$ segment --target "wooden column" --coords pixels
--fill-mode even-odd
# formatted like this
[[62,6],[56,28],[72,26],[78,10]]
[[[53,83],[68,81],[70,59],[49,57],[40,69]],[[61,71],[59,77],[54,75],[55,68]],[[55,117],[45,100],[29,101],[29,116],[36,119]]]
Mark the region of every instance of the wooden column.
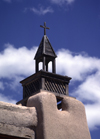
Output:
[[35,71],[38,72],[39,69],[37,59],[35,62],[36,67]]
[[46,63],[46,71],[48,71],[48,63]]
[[55,58],[52,62],[52,72],[55,73],[56,73],[56,63]]
[[43,57],[43,69],[45,72],[45,57]]

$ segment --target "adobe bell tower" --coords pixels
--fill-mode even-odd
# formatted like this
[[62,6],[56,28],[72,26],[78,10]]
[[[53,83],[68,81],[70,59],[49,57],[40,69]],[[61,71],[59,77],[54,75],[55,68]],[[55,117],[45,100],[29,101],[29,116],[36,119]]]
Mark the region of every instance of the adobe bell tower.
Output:
[[[67,76],[63,76],[58,74],[56,74],[56,57],[57,57],[53,48],[46,34],[46,29],[50,29],[47,27],[46,26],[46,22],[44,22],[44,26],[40,25],[40,27],[44,28],[44,35],[41,41],[37,51],[34,58],[35,62],[35,74],[32,75],[21,81],[19,82],[22,84],[23,88],[23,100],[22,100],[16,103],[18,104],[21,103],[22,105],[26,105],[27,101],[27,100],[29,97],[38,93],[42,93],[40,92],[43,91],[43,90],[55,94],[57,101],[61,100],[61,97],[62,99],[64,95],[69,95],[68,92],[68,85],[71,79],[71,78]],[[48,66],[49,62],[52,62],[52,72],[49,72],[48,70]],[[42,62],[42,70],[39,70],[39,63]]]

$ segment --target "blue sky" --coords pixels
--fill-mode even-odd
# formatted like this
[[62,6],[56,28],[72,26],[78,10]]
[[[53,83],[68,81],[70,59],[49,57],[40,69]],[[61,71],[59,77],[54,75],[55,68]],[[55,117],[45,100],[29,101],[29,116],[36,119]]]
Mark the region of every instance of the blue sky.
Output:
[[[2,101],[14,103],[22,99],[22,87],[19,82],[21,80],[27,77],[35,72],[34,61],[33,59],[38,46],[43,36],[43,29],[39,27],[45,22],[50,29],[51,30],[47,30],[47,35],[58,57],[57,60],[57,73],[62,75],[66,75],[72,77],[72,80],[69,85],[69,92],[70,96],[73,96],[84,103],[86,110],[87,119],[92,139],[100,139],[100,0],[43,0],[45,1],[37,0],[38,1],[30,0],[0,0],[0,100]],[[49,68],[51,69],[51,65]]]

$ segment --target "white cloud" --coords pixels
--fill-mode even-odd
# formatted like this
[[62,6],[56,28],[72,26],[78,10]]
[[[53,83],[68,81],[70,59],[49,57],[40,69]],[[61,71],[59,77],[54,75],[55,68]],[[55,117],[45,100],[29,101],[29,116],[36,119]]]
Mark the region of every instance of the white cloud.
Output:
[[71,95],[75,97],[79,100],[85,103],[87,119],[90,130],[93,130],[97,128],[97,126],[100,126],[100,59],[95,57],[91,57],[84,53],[78,53],[80,54],[73,53],[68,50],[62,49],[57,52],[58,57],[57,60],[57,72],[61,74],[63,74],[72,77],[72,84],[74,80],[74,84],[75,86],[75,81],[77,82],[78,80],[78,85],[74,87],[73,92],[71,92]]
[[[86,111],[88,123],[90,129],[95,129],[98,125],[100,126],[100,78],[100,59],[95,57],[91,57],[84,53],[74,53],[68,50],[63,49],[59,49],[57,53],[58,56],[57,61],[57,73],[60,74],[66,75],[70,77],[72,77],[72,82],[69,86],[73,85],[72,87],[74,86],[72,94],[74,96],[78,99],[83,102],[85,102]],[[14,46],[10,44],[6,44],[5,46],[6,46],[4,50],[0,54],[0,79],[7,79],[11,80],[8,84],[4,81],[0,81],[1,84],[0,87],[3,91],[4,84],[8,85],[11,89],[12,86],[12,89],[16,88],[19,83],[19,81],[28,76],[34,73],[35,69],[35,64],[33,59],[36,52],[37,47],[33,47],[30,49],[24,46],[19,48],[15,48]],[[5,96],[0,95],[0,100],[8,102],[9,98],[8,100]],[[51,70],[51,66],[52,64],[49,65],[49,70]],[[78,81],[77,87],[75,84]]]
[[77,99],[78,99],[84,102],[86,102],[89,104],[85,104],[86,112],[87,117],[88,125],[91,131],[92,130],[97,129],[97,126],[100,126],[100,69],[97,69],[99,70],[95,73],[92,73],[92,75],[88,75],[86,79],[87,80],[83,80],[85,81],[80,84],[82,85],[79,85],[76,89],[75,91],[74,89],[73,95],[77,97]]
[[85,80],[81,83],[82,84],[78,86],[78,87],[75,91],[74,93],[76,97],[77,95],[77,99],[78,99],[82,101],[83,101],[87,100],[90,101],[94,103],[98,102],[99,99],[100,101],[100,84],[99,86],[100,82],[100,71],[95,72],[97,73],[92,73],[92,75],[88,75]]
[[[97,125],[98,126],[100,126],[100,102],[96,102],[98,103],[90,104],[85,105],[87,118],[89,129],[90,127],[90,130],[98,129]],[[100,98],[99,97],[99,99],[100,99]],[[97,101],[98,101],[98,100],[97,99]]]
[[17,101],[12,99],[9,97],[7,97],[2,94],[0,94],[0,101],[11,103],[16,104]]
[[[5,89],[3,88],[9,88],[13,90],[13,91],[17,90],[15,89],[20,86],[19,81],[20,81],[26,77],[29,76],[34,73],[35,69],[34,65],[35,65],[34,61],[33,59],[37,48],[35,47],[31,48],[30,50],[28,49],[24,46],[20,48],[16,48],[12,45],[8,43],[9,44],[5,44],[5,49],[0,54],[0,89],[3,90]],[[9,81],[7,81],[3,79],[7,79]]]
[[83,53],[73,53],[68,50],[62,49],[58,51],[57,54],[58,55],[57,62],[57,72],[63,74],[70,76],[74,79],[72,80],[77,80],[81,81],[85,79],[87,77],[86,75],[91,73],[97,70],[100,70],[100,59],[93,57],[89,57],[87,54]]
[[66,4],[71,4],[76,0],[50,0],[51,2],[59,5]]
[[3,90],[4,90],[4,87],[3,82],[0,82],[0,89]]
[[44,15],[48,13],[53,13],[54,12],[52,8],[51,7],[47,7],[45,10],[41,5],[39,8],[39,9],[34,8],[34,7],[29,9],[31,10],[31,11],[38,15]]
[[[34,73],[35,68],[34,65],[35,64],[33,59],[37,48],[35,47],[31,48],[30,50],[28,49],[24,46],[20,48],[16,48],[12,45],[8,43],[9,44],[5,44],[5,48],[4,51],[0,52],[0,88],[2,91],[2,93],[5,88],[9,88],[13,90],[13,91],[16,90],[17,87],[19,87],[19,81],[26,77],[27,76],[29,76]],[[14,100],[10,98],[8,98],[8,97],[1,94],[0,95],[0,101],[3,101],[11,103],[16,103],[16,100]],[[5,81],[8,80],[9,82]],[[18,90],[17,91],[18,93]]]
[[[5,87],[6,87],[14,91],[16,91],[16,89],[20,86],[19,81],[24,80],[22,79],[26,77],[25,76],[17,75],[13,77],[12,75],[11,78],[7,81],[5,81]],[[19,93],[18,89],[17,92],[18,93]]]
[[[28,49],[24,46],[20,48],[18,48],[18,49],[14,47],[14,46],[10,44],[7,44],[5,45],[6,47],[4,51],[0,53],[0,78],[7,78],[11,79],[11,78],[16,76],[17,75],[21,75],[23,76],[28,75],[33,73],[35,68],[34,65],[34,61],[33,59],[36,51],[36,47],[31,48],[30,50]],[[27,68],[28,67],[30,68]]]

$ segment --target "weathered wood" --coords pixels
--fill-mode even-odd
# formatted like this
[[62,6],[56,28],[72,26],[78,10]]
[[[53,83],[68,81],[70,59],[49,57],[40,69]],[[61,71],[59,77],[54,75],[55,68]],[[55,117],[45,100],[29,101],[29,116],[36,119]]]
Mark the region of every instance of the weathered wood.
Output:
[[23,88],[23,97],[24,99],[30,96],[35,94],[41,90],[42,88],[42,90],[46,90],[53,93],[57,93],[58,95],[62,94],[63,95],[68,95],[68,85],[70,81],[71,78],[69,77],[63,76],[56,74],[48,72],[42,70],[40,71],[39,71],[33,75],[25,79],[20,82],[22,84]]
[[[38,65],[40,63],[38,62],[43,62],[43,69],[44,71],[48,71],[48,63],[51,61],[55,61],[53,62],[52,71],[54,73],[56,73],[56,71],[55,58],[57,57],[49,40],[47,36],[45,35],[47,34],[45,34],[42,39],[40,43],[39,47],[34,58],[38,64],[36,64],[36,68],[36,72],[39,70]],[[49,29],[47,28],[46,27],[46,23],[44,26],[40,26],[44,28],[44,30]]]

